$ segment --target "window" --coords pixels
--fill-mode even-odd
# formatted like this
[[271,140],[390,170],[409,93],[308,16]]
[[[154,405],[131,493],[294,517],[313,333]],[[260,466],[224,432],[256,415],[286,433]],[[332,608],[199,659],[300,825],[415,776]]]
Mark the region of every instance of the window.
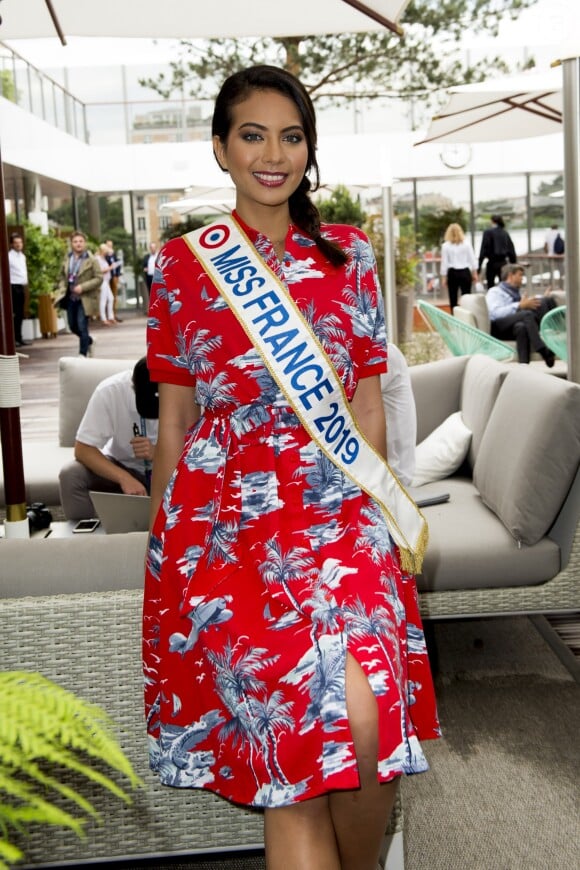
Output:
[[138,217],[137,220],[137,229],[141,231],[147,230],[146,229],[146,218],[144,217]]
[[136,208],[139,210],[144,210],[145,206],[145,199],[143,195],[138,195],[136,198]]

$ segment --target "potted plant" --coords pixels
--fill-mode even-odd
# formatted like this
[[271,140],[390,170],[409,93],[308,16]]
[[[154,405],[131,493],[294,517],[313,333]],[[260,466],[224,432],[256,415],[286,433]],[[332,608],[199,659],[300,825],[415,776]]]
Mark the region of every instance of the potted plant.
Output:
[[397,299],[397,318],[400,342],[409,341],[413,331],[413,320],[415,293],[415,287],[417,280],[417,266],[421,260],[416,248],[416,240],[414,234],[400,235],[396,241],[395,254],[395,280]]
[[[82,837],[87,815],[99,819],[98,814],[88,799],[68,783],[60,782],[58,770],[68,769],[109,790],[128,804],[132,800],[118,784],[99,768],[105,766],[124,775],[132,787],[142,784],[112,733],[112,722],[100,707],[88,703],[37,673],[25,672],[0,672],[0,821],[0,870],[4,870],[24,857],[22,850],[8,839],[11,828],[22,832],[28,824],[37,823],[68,827]],[[71,811],[62,807],[69,803]]]
[[53,306],[53,295],[66,249],[66,243],[51,230],[48,234],[43,234],[41,228],[33,224],[27,222],[24,227],[24,251],[26,255],[30,298],[28,316],[34,318],[38,317],[40,333],[45,337],[56,335],[58,330],[57,321],[57,313]]
[[[394,264],[395,268],[395,283],[397,310],[398,342],[410,341],[413,329],[413,312],[417,265],[421,261],[416,249],[416,242],[414,234],[405,234],[396,239]],[[373,215],[368,220],[364,228],[373,245],[377,262],[378,275],[384,277],[384,245],[382,219],[377,215]]]

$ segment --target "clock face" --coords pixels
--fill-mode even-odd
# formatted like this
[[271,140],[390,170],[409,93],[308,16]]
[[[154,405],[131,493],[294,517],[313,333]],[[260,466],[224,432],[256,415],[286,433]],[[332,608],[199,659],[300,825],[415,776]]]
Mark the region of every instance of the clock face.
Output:
[[442,161],[447,167],[455,169],[464,167],[469,161],[471,157],[471,149],[469,145],[465,144],[452,144],[445,146],[440,155]]

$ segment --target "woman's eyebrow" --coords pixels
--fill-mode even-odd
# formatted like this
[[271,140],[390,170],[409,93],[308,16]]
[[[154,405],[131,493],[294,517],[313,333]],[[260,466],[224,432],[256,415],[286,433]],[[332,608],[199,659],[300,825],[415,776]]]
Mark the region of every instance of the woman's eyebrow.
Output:
[[[268,127],[259,123],[248,121],[250,122],[245,122],[240,125],[239,129],[242,129],[246,127],[250,127],[266,131]],[[287,127],[283,128],[281,132],[285,133],[294,130],[298,130],[303,132],[303,127],[299,124],[292,124]]]

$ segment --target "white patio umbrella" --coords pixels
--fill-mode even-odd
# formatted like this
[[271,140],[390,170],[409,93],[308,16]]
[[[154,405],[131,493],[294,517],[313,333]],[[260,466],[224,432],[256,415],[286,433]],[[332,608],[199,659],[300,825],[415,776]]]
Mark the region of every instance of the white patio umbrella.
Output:
[[67,36],[184,38],[284,36],[366,31],[387,28],[400,33],[397,22],[410,0],[399,0],[297,0],[287,3],[277,3],[267,0],[222,0],[218,3],[202,3],[198,0],[164,0],[162,7],[156,0],[38,0],[3,0],[0,12],[3,21],[0,31],[2,40],[34,38],[58,35],[65,40]]
[[510,138],[523,138],[557,132],[562,129],[562,75],[558,68],[542,74],[525,74],[494,79],[478,83],[454,87],[448,90],[448,99],[444,106],[432,119],[425,138],[419,144],[436,141],[468,143],[490,141],[498,141]]
[[415,144],[419,145],[431,142],[464,143],[503,141],[547,134],[561,129],[564,137],[564,185],[566,249],[565,262],[567,290],[568,366],[568,378],[580,383],[580,48],[574,46],[566,50],[563,48],[554,64],[556,68],[539,75],[531,73],[452,88],[448,90],[449,98],[443,109],[433,117],[425,138]]
[[[157,0],[28,0],[3,0],[0,10],[0,40],[13,42],[18,39],[58,36],[64,46],[67,35],[101,37],[109,41],[114,37],[200,38],[210,37],[275,36],[369,31],[385,28],[401,34],[397,21],[410,0],[296,0],[282,5],[268,0],[223,0],[219,3],[207,3],[179,0],[165,0],[161,8]],[[7,371],[15,387],[0,393],[0,431],[7,512],[6,532],[10,535],[28,535],[26,512],[19,407],[19,383],[12,328],[12,309],[7,255],[8,251],[3,173],[0,154],[0,359],[10,359],[9,368],[2,371],[3,377]]]

